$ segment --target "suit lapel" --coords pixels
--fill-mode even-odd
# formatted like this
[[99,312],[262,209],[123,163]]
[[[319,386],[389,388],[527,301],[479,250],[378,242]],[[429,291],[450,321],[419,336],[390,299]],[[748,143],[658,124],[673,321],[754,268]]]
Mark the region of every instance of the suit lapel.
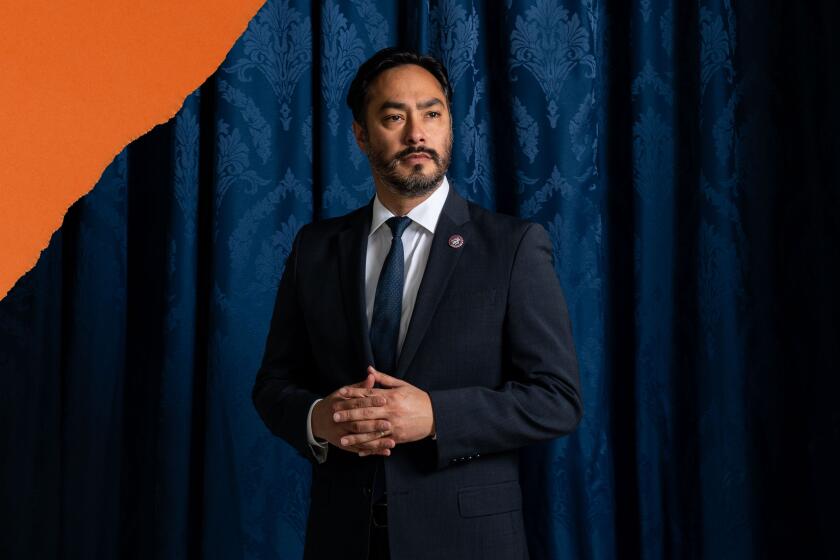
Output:
[[404,378],[433,318],[438,304],[447,286],[453,271],[463,250],[463,247],[454,248],[449,245],[450,238],[454,235],[462,235],[468,245],[469,239],[464,230],[464,224],[469,221],[469,211],[466,201],[455,192],[454,187],[450,186],[450,190],[438,221],[433,238],[427,263],[418,292],[411,318],[398,361],[395,376]]
[[372,202],[360,209],[343,231],[339,234],[339,260],[340,278],[344,303],[350,325],[350,329],[355,337],[355,347],[361,350],[361,358],[363,362],[359,377],[364,376],[367,365],[373,363],[373,356],[368,333],[368,326],[365,305],[366,300],[365,289],[365,271],[367,244],[367,238],[369,234],[372,206]]

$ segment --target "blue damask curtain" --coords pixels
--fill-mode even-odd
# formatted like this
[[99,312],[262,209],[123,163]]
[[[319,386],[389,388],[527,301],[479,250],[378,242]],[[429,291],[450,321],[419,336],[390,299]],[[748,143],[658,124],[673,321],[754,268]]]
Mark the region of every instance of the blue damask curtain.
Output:
[[296,558],[301,556],[308,501],[310,466],[262,426],[249,400],[280,274],[296,230],[309,221],[345,213],[367,202],[373,191],[366,160],[352,139],[344,96],[357,66],[379,48],[396,44],[430,52],[446,62],[454,89],[455,144],[450,179],[460,194],[487,207],[542,223],[551,235],[558,275],[567,295],[581,367],[586,417],[573,436],[523,450],[522,467],[529,546],[533,558],[825,558],[837,553],[839,433],[837,361],[838,161],[837,77],[829,50],[833,12],[831,4],[694,0],[335,1],[268,0],[215,74],[186,100],[176,117],[129,145],[104,172],[94,190],[72,207],[38,264],[0,303],[0,555],[4,558]]

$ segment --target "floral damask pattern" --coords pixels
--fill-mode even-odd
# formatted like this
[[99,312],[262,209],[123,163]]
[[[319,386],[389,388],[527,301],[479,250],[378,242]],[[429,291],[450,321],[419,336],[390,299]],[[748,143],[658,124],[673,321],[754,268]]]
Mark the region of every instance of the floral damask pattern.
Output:
[[586,69],[588,78],[594,77],[596,64],[594,56],[591,52],[590,33],[582,24],[577,12],[569,15],[569,11],[554,0],[537,0],[533,6],[526,10],[525,17],[517,16],[515,28],[511,35],[510,44],[512,54],[509,67],[511,71],[522,66],[529,71],[537,81],[545,94],[547,102],[547,117],[552,128],[556,128],[559,112],[560,95],[564,84],[573,70],[581,65]]
[[470,66],[474,66],[474,58],[479,44],[479,20],[474,8],[469,16],[466,9],[456,0],[443,0],[436,6],[431,8],[429,16],[432,24],[432,50],[443,63],[447,69],[452,87],[456,88],[465,72]]
[[538,142],[539,132],[539,125],[531,116],[528,112],[527,107],[520,101],[518,97],[513,97],[513,117],[516,124],[517,137],[521,151],[529,160],[532,164],[539,151],[539,146]]
[[310,18],[302,15],[300,11],[290,6],[288,0],[267,3],[250,24],[245,34],[240,38],[245,57],[240,58],[224,69],[228,72],[235,72],[242,82],[250,82],[248,71],[253,70],[260,72],[269,83],[276,97],[280,107],[280,117],[284,130],[289,130],[292,119],[291,98],[299,81],[312,62],[311,28]]
[[358,67],[365,59],[364,45],[357,32],[356,25],[348,22],[337,3],[328,0],[322,15],[322,24],[323,32],[321,37],[322,59],[321,77],[322,81],[322,92],[327,104],[327,116],[330,129],[333,136],[337,135],[339,122],[339,106],[342,101],[345,89]]

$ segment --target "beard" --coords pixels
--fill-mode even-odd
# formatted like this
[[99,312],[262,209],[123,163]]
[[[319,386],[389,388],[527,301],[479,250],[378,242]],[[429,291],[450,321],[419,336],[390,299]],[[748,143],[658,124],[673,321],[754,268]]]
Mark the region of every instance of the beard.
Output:
[[[388,186],[401,195],[410,198],[422,196],[432,191],[440,185],[451,161],[452,138],[451,133],[442,155],[432,148],[422,147],[409,147],[391,156],[387,156],[383,150],[371,149],[368,156],[373,173],[377,176]],[[434,166],[430,174],[423,173],[423,164],[415,164],[408,175],[400,174],[398,168],[402,159],[417,153],[422,153],[429,157]]]

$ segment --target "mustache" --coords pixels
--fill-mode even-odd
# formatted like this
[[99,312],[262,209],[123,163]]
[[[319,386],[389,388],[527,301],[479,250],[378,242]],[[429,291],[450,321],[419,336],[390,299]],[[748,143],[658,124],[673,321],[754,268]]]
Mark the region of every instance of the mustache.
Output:
[[434,149],[422,147],[409,147],[399,152],[393,157],[391,165],[395,167],[398,161],[413,154],[420,153],[428,155],[430,159],[438,165],[441,163],[439,154]]

